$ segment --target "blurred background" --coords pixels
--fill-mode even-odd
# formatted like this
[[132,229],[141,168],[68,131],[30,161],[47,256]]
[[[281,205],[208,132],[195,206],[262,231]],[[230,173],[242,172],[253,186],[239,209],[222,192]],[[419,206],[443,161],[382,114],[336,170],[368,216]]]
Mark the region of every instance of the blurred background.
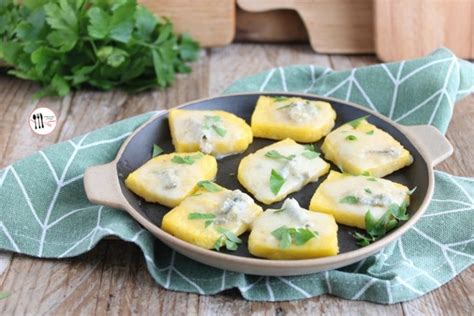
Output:
[[390,61],[418,57],[426,54],[441,46],[449,47],[459,58],[474,59],[474,0],[468,0],[259,0],[201,0],[197,1],[175,0],[139,0],[158,15],[170,17],[174,23],[178,32],[188,32],[206,47],[222,46],[234,42],[271,42],[276,43],[299,42],[309,42],[315,52],[327,54],[350,54],[375,53],[381,61]]

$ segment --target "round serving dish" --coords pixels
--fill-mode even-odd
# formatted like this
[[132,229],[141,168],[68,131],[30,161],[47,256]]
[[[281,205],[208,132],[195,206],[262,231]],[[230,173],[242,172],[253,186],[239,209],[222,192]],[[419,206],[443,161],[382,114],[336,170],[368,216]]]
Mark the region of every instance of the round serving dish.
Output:
[[[168,122],[168,110],[158,113],[136,130],[123,144],[114,160],[108,164],[90,167],[85,171],[84,182],[87,195],[90,201],[124,210],[165,244],[182,254],[202,263],[228,270],[259,275],[287,276],[307,274],[342,267],[361,260],[375,253],[401,236],[417,222],[426,209],[432,197],[434,186],[433,167],[453,153],[452,146],[438,130],[431,126],[402,126],[377,113],[355,104],[340,100],[312,95],[285,93],[248,93],[229,95],[194,101],[178,107],[190,110],[223,110],[233,113],[249,122],[257,100],[260,95],[289,96],[296,96],[312,100],[329,101],[337,113],[336,128],[344,123],[365,115],[370,115],[368,121],[389,133],[411,152],[414,158],[413,164],[384,178],[406,185],[410,188],[417,187],[409,208],[410,219],[379,240],[363,248],[359,248],[350,233],[357,230],[340,224],[338,234],[340,252],[337,256],[299,260],[272,260],[256,258],[249,253],[245,243],[235,252],[207,250],[181,240],[160,229],[162,218],[169,208],[156,204],[146,202],[126,188],[124,181],[128,174],[150,159],[152,144],[158,144],[167,152],[174,152]],[[236,178],[237,168],[241,158],[275,141],[254,137],[254,141],[244,153],[227,157],[220,160],[216,183],[230,189],[239,189],[246,192]],[[308,208],[310,199],[317,187],[326,178],[326,174],[317,182],[307,185],[300,191],[289,196],[297,199],[302,207]],[[263,208],[279,208],[280,202]],[[323,142],[314,143],[318,149]],[[248,234],[244,234],[242,239],[246,241]],[[338,170],[332,164],[331,169]]]

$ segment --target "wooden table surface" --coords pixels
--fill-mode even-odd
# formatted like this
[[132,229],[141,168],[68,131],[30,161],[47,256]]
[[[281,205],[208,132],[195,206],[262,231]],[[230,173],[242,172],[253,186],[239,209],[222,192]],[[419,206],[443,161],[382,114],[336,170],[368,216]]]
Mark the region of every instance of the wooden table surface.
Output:
[[[144,260],[138,248],[132,244],[117,240],[105,240],[90,252],[79,257],[65,260],[43,260],[10,253],[0,253],[0,290],[10,292],[10,297],[0,301],[0,315],[21,314],[39,315],[44,314],[149,314],[160,315],[185,314],[222,315],[226,313],[239,315],[250,314],[300,315],[307,314],[420,315],[466,315],[474,313],[474,267],[470,268],[442,287],[416,300],[388,306],[359,301],[349,301],[326,295],[305,300],[273,303],[251,302],[243,300],[238,291],[232,290],[216,296],[205,296],[167,291],[154,282],[147,272]],[[68,139],[122,119],[148,111],[171,107],[191,100],[218,95],[236,79],[277,66],[308,63],[340,70],[379,62],[372,56],[332,56],[315,54],[307,45],[292,45],[234,44],[223,48],[217,48],[204,51],[199,61],[194,64],[192,75],[180,77],[172,88],[135,95],[117,92],[80,91],[62,99],[53,98],[36,101],[31,97],[38,87],[32,83],[0,75],[0,138],[1,168],[48,145]],[[454,155],[436,168],[461,176],[474,176],[474,147],[471,142],[474,137],[474,94],[455,105],[454,117],[447,135],[455,149]],[[46,106],[54,110],[58,117],[58,125],[53,133],[47,136],[39,136],[33,133],[28,126],[28,117],[32,110],[40,106]]]

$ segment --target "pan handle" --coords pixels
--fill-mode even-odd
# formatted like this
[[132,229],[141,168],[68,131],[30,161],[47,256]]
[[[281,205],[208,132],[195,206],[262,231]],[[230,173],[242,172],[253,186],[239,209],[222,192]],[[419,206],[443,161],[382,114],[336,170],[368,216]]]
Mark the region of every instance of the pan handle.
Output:
[[446,138],[439,130],[432,126],[428,125],[416,125],[412,126],[401,126],[405,133],[423,150],[427,157],[429,161],[428,161],[433,167],[449,157],[453,152],[453,148],[450,142]]
[[118,179],[115,160],[113,162],[106,164],[94,166],[87,168],[84,175],[84,185],[87,197],[93,203],[123,209],[125,200],[121,192],[120,186]]

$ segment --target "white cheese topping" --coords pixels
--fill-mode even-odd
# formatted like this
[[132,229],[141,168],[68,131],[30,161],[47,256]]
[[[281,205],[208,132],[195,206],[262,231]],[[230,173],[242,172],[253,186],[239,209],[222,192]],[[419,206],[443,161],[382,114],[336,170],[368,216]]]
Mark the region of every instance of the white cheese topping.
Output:
[[372,155],[387,155],[392,157],[395,158],[399,157],[401,154],[402,153],[401,148],[397,147],[386,147],[388,148],[377,150],[367,150],[366,152],[369,156]]
[[174,189],[178,187],[180,183],[180,179],[178,175],[178,170],[173,168],[166,168],[168,169],[163,169],[156,172],[158,177],[158,180],[160,185],[163,189],[168,190]]
[[230,221],[235,222],[241,222],[249,225],[253,218],[253,215],[250,208],[254,201],[251,197],[243,193],[239,190],[233,190],[235,191],[230,191],[216,213],[215,224],[223,224]]
[[[255,197],[259,201],[269,204],[279,200],[283,200],[288,194],[300,190],[304,185],[318,180],[319,176],[327,172],[329,165],[319,157],[310,159],[302,155],[306,150],[302,145],[298,144],[291,140],[284,140],[263,148],[243,159],[240,166],[245,165],[244,169],[239,166],[239,180]],[[271,189],[271,178],[272,170],[278,173],[284,180],[282,185],[276,195]],[[283,158],[271,158],[265,155],[273,150],[276,151],[279,155],[287,157],[287,159]]]
[[[359,190],[353,193],[352,195],[356,197],[358,199],[358,203],[361,204],[375,206],[388,206],[394,202],[391,196],[387,195],[387,192],[374,193],[371,189],[366,189],[369,191],[363,190]],[[368,193],[371,192],[373,193]]]
[[[388,134],[380,130],[376,130],[370,135],[363,131],[358,129],[357,130],[348,124],[342,126],[328,135],[325,141],[332,143],[331,147],[335,149],[339,157],[335,159],[342,161],[344,160],[358,166],[361,169],[369,169],[373,167],[389,163],[400,157],[403,153],[403,147]],[[347,138],[349,137],[355,138],[352,140]]]
[[307,225],[310,219],[309,215],[307,210],[301,208],[297,201],[293,198],[290,198],[285,200],[281,208],[285,214],[296,222],[297,226],[296,228]]
[[290,104],[288,108],[286,110],[290,119],[296,122],[300,123],[309,121],[315,117],[318,113],[318,111],[316,107],[308,102],[302,101],[297,101],[297,102]]
[[307,159],[302,156],[298,155],[290,160],[286,161],[280,171],[280,175],[287,181],[292,181],[291,178],[295,178],[296,181],[307,180],[310,176],[307,166]]
[[[323,189],[325,193],[329,197],[347,212],[356,214],[359,213],[365,214],[369,208],[376,219],[383,215],[390,204],[402,205],[408,191],[388,180],[378,178],[376,181],[368,181],[369,177],[359,176],[347,176],[337,180],[326,184]],[[353,196],[358,200],[354,203],[344,203],[340,201],[349,196]]]
[[210,140],[208,135],[205,131],[201,131],[201,134],[199,144],[200,151],[204,153],[209,154],[213,152],[214,146]]

